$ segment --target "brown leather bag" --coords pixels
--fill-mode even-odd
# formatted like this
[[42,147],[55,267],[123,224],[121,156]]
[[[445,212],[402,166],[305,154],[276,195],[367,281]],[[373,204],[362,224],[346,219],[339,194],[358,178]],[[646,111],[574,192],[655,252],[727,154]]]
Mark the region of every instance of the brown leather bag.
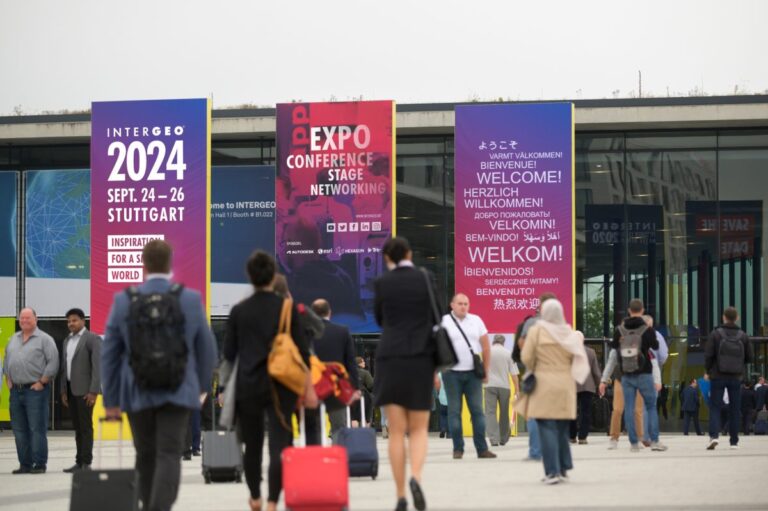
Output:
[[268,372],[271,377],[299,396],[304,395],[306,385],[308,369],[290,333],[292,303],[292,299],[284,299],[277,334],[274,339],[268,359]]

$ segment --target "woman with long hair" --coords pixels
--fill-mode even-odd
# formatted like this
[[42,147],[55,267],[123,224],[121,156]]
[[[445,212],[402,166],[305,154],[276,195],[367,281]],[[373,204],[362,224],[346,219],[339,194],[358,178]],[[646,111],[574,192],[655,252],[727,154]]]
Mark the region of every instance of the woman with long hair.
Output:
[[433,397],[432,393],[435,369],[433,357],[434,347],[430,333],[435,322],[430,300],[428,275],[413,266],[411,249],[406,239],[397,237],[387,241],[383,248],[384,259],[390,271],[375,281],[375,313],[377,322],[382,328],[381,340],[376,353],[376,372],[374,380],[375,405],[384,407],[389,429],[389,456],[396,487],[397,500],[396,511],[405,511],[407,507],[405,487],[406,457],[406,436],[407,432],[411,474],[409,484],[415,508],[420,511],[426,509],[425,497],[421,487],[421,475],[427,452],[428,426]]
[[576,418],[576,382],[583,383],[591,372],[584,347],[584,339],[582,333],[572,329],[565,319],[562,304],[556,299],[549,299],[542,304],[540,317],[527,332],[521,356],[528,372],[532,372],[536,382],[533,391],[516,404],[516,410],[529,418],[535,418],[538,428],[545,474],[543,481],[547,484],[555,484],[568,479],[567,471],[573,468],[569,440],[570,421]]

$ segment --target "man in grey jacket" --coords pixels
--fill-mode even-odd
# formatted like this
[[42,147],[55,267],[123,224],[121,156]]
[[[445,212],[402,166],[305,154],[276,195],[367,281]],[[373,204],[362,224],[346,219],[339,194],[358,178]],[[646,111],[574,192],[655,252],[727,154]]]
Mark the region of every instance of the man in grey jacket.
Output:
[[34,474],[45,473],[48,459],[47,432],[50,409],[50,382],[56,376],[59,365],[58,351],[52,337],[37,327],[37,316],[32,308],[25,308],[20,311],[19,318],[20,331],[12,336],[6,348],[4,367],[4,373],[10,393],[10,415],[20,467],[12,472],[15,474],[33,473]]
[[78,308],[72,308],[66,313],[67,323],[70,334],[63,340],[59,376],[59,385],[62,404],[69,409],[75,433],[77,451],[74,465],[63,472],[70,473],[80,470],[89,470],[93,459],[93,428],[92,424],[93,408],[97,397],[101,392],[100,366],[101,338],[86,329],[84,312]]
[[577,384],[577,419],[571,421],[570,428],[570,435],[571,443],[575,443],[578,436],[578,444],[588,444],[587,440],[592,420],[592,403],[597,389],[600,384],[601,376],[601,372],[599,367],[595,350],[589,346],[584,345],[590,367],[590,374],[583,384]]

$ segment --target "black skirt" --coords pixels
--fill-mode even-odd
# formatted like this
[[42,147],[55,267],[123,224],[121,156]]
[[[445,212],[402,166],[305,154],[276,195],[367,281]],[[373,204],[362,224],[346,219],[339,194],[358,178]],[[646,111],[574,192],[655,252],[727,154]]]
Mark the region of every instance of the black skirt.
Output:
[[435,367],[432,357],[426,356],[398,358],[385,358],[376,360],[376,371],[374,379],[374,406],[383,406],[391,404],[401,406],[408,410],[415,410],[430,411],[433,406],[434,397],[433,392]]

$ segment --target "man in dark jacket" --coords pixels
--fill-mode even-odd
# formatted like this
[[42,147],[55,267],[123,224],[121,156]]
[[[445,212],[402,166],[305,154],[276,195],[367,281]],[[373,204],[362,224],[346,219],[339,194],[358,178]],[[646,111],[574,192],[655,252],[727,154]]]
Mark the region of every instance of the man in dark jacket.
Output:
[[[617,350],[619,363],[622,373],[622,388],[625,400],[625,422],[628,432],[632,453],[640,450],[638,437],[634,421],[635,394],[639,391],[643,399],[646,413],[648,417],[648,430],[647,434],[651,441],[651,450],[656,451],[664,451],[668,448],[659,442],[659,423],[656,402],[656,391],[653,380],[651,359],[648,350],[659,350],[659,344],[653,329],[647,325],[643,318],[644,310],[643,302],[638,299],[632,299],[629,304],[629,315],[615,331],[613,340],[610,344],[611,348]],[[626,341],[634,336],[633,332],[642,336],[637,353],[627,349]]]
[[693,378],[688,386],[685,387],[681,396],[681,410],[684,415],[683,435],[687,436],[689,432],[690,421],[693,419],[695,431],[697,435],[704,435],[701,431],[699,420],[699,412],[700,406],[697,380]]
[[726,389],[728,393],[728,408],[730,443],[732,449],[738,449],[738,436],[740,423],[741,403],[741,382],[745,369],[745,364],[752,362],[753,358],[753,351],[747,335],[737,326],[738,312],[734,307],[727,307],[723,314],[723,324],[712,331],[705,347],[705,367],[711,379],[710,402],[710,422],[709,427],[710,441],[706,449],[713,450],[717,446],[721,423],[721,411],[725,405],[723,397]]
[[749,381],[745,381],[742,386],[741,393],[742,433],[746,435],[750,434],[757,410],[756,409],[756,393]]
[[[357,365],[355,358],[356,354],[355,348],[348,327],[331,322],[331,307],[327,300],[321,298],[316,300],[312,304],[312,310],[323,320],[324,328],[322,336],[314,342],[315,353],[322,362],[338,362],[343,364],[349,376],[350,383],[357,388],[359,384],[359,377]],[[346,421],[346,408],[329,411],[329,417],[331,424],[331,433],[332,437],[339,429],[344,428]]]

